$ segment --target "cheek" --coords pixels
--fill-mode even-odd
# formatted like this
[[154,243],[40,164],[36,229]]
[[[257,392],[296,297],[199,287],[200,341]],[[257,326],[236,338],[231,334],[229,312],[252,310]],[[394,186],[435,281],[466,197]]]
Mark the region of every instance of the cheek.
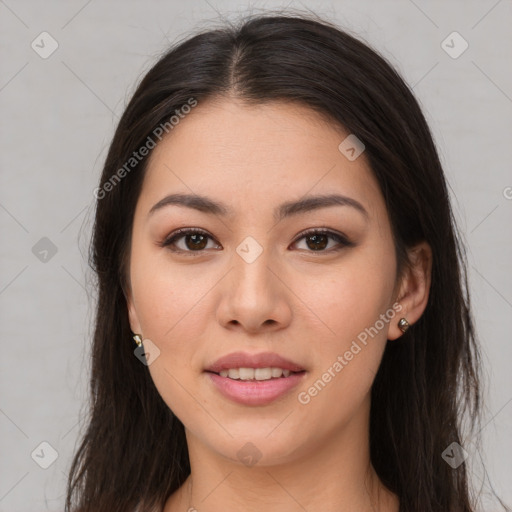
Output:
[[394,283],[395,260],[392,247],[376,247],[369,243],[363,248],[354,251],[335,269],[326,273],[320,273],[306,280],[302,277],[300,281],[304,286],[299,293],[305,294],[309,289],[308,304],[322,321],[319,327],[324,334],[315,336],[315,371],[308,383],[309,388],[303,389],[306,401],[310,400],[310,413],[317,410],[318,414],[330,404],[339,404],[339,414],[344,416],[355,411],[369,391],[379,367],[387,341],[388,327],[395,315],[389,305]]
[[[355,415],[367,398],[379,367],[387,341],[387,328],[390,322],[382,322],[380,315],[389,310],[388,305],[389,296],[384,291],[391,286],[379,266],[371,270],[366,264],[358,270],[352,265],[324,282],[323,290],[318,288],[310,298],[310,304],[321,319],[323,336],[315,336],[315,368],[306,385],[301,388],[299,401],[304,408],[303,428],[312,430],[335,429],[351,419]],[[330,411],[328,420],[326,411]]]
[[179,340],[183,340],[183,334],[186,333],[186,340],[193,342],[204,330],[203,325],[204,319],[202,311],[206,293],[215,283],[214,277],[207,271],[199,273],[192,265],[177,266],[171,263],[169,256],[164,250],[157,251],[149,250],[143,250],[133,254],[132,273],[132,287],[136,303],[137,312],[144,336],[151,339],[159,345],[167,346]]
[[[394,256],[381,249],[376,257],[373,248],[364,248],[364,250],[355,250],[337,265],[328,270],[318,271],[313,275],[303,272],[296,277],[297,287],[293,286],[299,297],[307,297],[306,303],[321,321],[319,325],[323,335],[316,338],[325,342],[336,340],[334,346],[340,349],[377,321],[380,315],[388,309],[394,283]],[[384,336],[388,330],[384,329]]]
[[132,274],[132,287],[136,303],[137,314],[145,337],[155,344],[160,352],[158,357],[150,364],[148,368],[155,386],[164,401],[177,417],[186,425],[194,424],[201,418],[200,422],[207,422],[204,411],[190,396],[188,391],[193,389],[198,363],[197,358],[200,353],[200,341],[206,329],[207,313],[205,309],[208,290],[214,285],[215,281],[207,272],[200,276],[190,265],[180,268],[170,263],[168,257],[141,252],[133,255]]

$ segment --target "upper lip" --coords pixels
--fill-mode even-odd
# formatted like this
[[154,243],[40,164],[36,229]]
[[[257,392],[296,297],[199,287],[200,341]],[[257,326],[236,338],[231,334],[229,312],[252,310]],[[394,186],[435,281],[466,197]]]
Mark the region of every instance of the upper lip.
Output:
[[295,372],[299,372],[305,370],[300,365],[275,353],[269,352],[254,354],[250,354],[243,352],[233,352],[218,359],[204,370],[217,373],[223,370],[238,368],[258,368],[277,367]]

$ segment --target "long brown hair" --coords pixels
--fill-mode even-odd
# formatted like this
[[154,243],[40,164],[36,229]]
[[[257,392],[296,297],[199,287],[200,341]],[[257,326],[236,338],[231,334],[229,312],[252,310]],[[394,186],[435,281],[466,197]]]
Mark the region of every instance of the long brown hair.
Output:
[[373,385],[370,424],[371,461],[383,483],[400,498],[400,512],[474,512],[466,463],[453,469],[441,455],[454,442],[462,444],[462,417],[467,417],[474,429],[480,414],[479,353],[471,318],[464,251],[451,209],[444,174],[429,128],[416,99],[399,74],[375,50],[332,24],[309,15],[269,14],[244,18],[237,26],[225,26],[196,34],[172,47],[145,75],[124,112],[108,152],[99,187],[90,257],[97,278],[98,296],[92,354],[90,410],[86,430],[72,462],[67,489],[66,512],[160,511],[168,497],[188,478],[190,467],[183,424],[175,417],[154,386],[147,368],[134,355],[124,290],[127,277],[127,261],[134,212],[147,163],[144,157],[118,180],[111,180],[156,129],[192,98],[199,102],[218,95],[236,97],[255,105],[274,100],[300,103],[322,114],[363,140],[371,169],[379,183],[390,216],[399,269],[406,265],[406,248],[424,239],[433,250],[432,282],[428,304],[422,317],[403,337],[388,344]]

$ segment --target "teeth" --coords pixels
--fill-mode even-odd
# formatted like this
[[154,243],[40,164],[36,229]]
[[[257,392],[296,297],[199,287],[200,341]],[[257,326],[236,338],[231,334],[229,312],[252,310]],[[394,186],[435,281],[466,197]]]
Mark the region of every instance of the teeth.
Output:
[[236,368],[220,371],[219,374],[222,377],[228,377],[235,380],[269,380],[273,378],[287,377],[291,374],[291,370],[283,369],[276,367],[268,367],[266,368]]
[[230,369],[228,370],[228,374],[227,376],[232,379],[239,379],[239,370],[237,369]]
[[259,368],[254,370],[254,378],[257,380],[267,380],[271,378],[272,378],[272,373],[271,368]]
[[240,380],[247,380],[254,379],[255,370],[251,368],[239,368],[238,371]]
[[280,377],[281,377],[282,373],[282,369],[278,368],[271,368],[271,376],[275,378]]

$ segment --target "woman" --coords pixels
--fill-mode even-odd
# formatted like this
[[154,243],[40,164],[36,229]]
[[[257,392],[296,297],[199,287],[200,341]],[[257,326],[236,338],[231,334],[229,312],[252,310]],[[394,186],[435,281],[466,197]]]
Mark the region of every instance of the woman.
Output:
[[474,423],[479,413],[479,357],[470,310],[464,259],[450,207],[444,174],[426,121],[410,89],[386,61],[366,45],[327,22],[305,17],[279,15],[247,18],[241,26],[208,31],[172,47],[144,77],[122,117],[112,142],[96,194],[97,208],[91,256],[100,287],[93,350],[91,417],[70,472],[66,511],[218,511],[315,510],[401,512],[474,512],[461,429],[463,413]]

